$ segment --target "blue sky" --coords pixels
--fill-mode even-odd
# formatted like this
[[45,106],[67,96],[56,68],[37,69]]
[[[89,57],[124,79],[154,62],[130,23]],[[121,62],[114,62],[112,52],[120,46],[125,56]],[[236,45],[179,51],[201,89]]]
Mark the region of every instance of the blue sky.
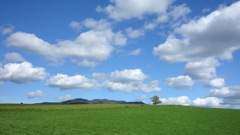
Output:
[[212,0],[207,2],[186,0],[182,1],[166,0],[109,0],[102,1],[72,0],[71,2],[63,0],[40,1],[22,0],[24,1],[2,0],[0,4],[0,77],[0,103],[32,103],[48,101],[53,102],[63,101],[74,98],[98,99],[102,98],[130,101],[142,101],[146,103],[151,103],[150,96],[159,95],[164,104],[194,105],[195,106],[229,108],[240,108],[240,84],[239,80],[240,44],[240,1],[232,0]]

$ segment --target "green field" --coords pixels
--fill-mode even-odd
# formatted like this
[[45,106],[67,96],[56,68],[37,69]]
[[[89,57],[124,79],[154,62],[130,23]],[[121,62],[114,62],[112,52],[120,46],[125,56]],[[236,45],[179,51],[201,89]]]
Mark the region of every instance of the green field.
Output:
[[181,134],[185,135],[187,134],[198,135],[219,135],[223,134],[228,135],[240,135],[240,110],[222,109],[216,109],[192,107],[176,106],[162,106],[140,105],[128,105],[102,104],[100,105],[0,105],[0,134],[5,135],[38,134],[47,135],[45,134],[54,135],[84,135],[88,134],[103,135],[114,135],[118,134],[123,135],[151,135],[170,134],[177,135]]

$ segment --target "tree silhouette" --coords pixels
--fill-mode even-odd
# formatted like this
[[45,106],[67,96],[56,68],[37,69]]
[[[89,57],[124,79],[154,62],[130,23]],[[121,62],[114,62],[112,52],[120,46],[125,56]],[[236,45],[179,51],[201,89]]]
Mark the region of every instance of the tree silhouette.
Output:
[[157,96],[153,96],[152,98],[151,96],[151,100],[154,106],[155,105],[156,105],[161,103],[160,98]]

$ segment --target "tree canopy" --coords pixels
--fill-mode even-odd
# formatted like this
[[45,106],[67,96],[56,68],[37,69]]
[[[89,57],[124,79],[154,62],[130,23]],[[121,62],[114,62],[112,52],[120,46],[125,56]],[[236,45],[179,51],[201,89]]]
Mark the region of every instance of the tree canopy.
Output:
[[151,100],[154,106],[155,105],[162,103],[161,102],[159,96],[153,96],[152,98],[151,96]]

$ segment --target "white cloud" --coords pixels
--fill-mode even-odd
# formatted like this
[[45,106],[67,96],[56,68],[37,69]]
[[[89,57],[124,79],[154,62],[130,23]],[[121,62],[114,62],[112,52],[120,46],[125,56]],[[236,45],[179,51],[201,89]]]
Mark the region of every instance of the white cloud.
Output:
[[92,75],[95,80],[99,80],[99,81],[107,79],[106,78],[106,74],[104,73],[93,73]]
[[104,60],[109,56],[112,51],[112,47],[111,46],[107,41],[106,37],[102,37],[104,33],[100,32],[93,31],[89,31],[79,35],[77,39],[73,41],[67,40],[59,42],[57,46],[51,45],[48,43],[37,37],[33,34],[23,33],[25,32],[19,32],[15,33],[8,38],[7,41],[8,46],[10,46],[28,51],[32,53],[39,54],[44,56],[50,61],[55,63],[56,62],[63,61],[65,57],[66,58],[70,57],[71,58],[78,58],[81,63],[86,64],[82,62],[85,61],[92,61],[97,62],[103,60]]
[[24,83],[37,81],[44,80],[47,76],[48,74],[46,73],[44,68],[38,67],[33,67],[33,65],[31,63],[27,62],[24,62],[20,63],[9,63],[5,65],[2,66],[4,67],[0,67],[0,80],[5,81],[9,81],[17,83]]
[[101,30],[109,29],[111,27],[111,23],[104,19],[101,19],[98,21],[91,18],[87,18],[81,22],[73,21],[70,23],[70,27],[74,29],[81,29],[85,28],[89,29],[98,30],[103,31]]
[[86,66],[96,66],[100,62],[108,58],[112,52],[115,45],[122,46],[126,44],[126,38],[120,32],[114,33],[110,27],[102,29],[98,28],[106,22],[101,20],[99,21],[91,20],[97,22],[96,26],[92,26],[88,24],[88,28],[92,28],[87,31],[82,33],[74,40],[65,40],[61,41],[56,44],[51,44],[37,37],[36,35],[23,32],[18,32],[14,33],[6,39],[5,43],[9,46],[22,49],[28,51],[32,53],[38,54],[43,56],[54,64],[62,64],[66,58],[70,58],[78,62],[79,65]]
[[184,105],[189,105],[205,107],[209,107],[224,108],[235,108],[239,109],[240,107],[240,98],[239,100],[240,94],[240,86],[233,86],[231,87],[225,87],[214,89],[209,91],[205,98],[197,98],[191,101],[187,96],[174,97],[168,98],[161,98],[161,100],[163,104]]
[[18,53],[14,52],[10,53],[6,53],[4,56],[5,61],[8,62],[22,62],[26,60]]
[[57,74],[49,79],[46,84],[48,86],[58,88],[61,90],[76,89],[80,89],[85,90],[94,89],[96,88],[98,84],[97,84],[96,80],[92,79],[89,79],[84,76],[80,75],[70,76],[63,74]]
[[208,58],[206,59],[205,59],[198,61],[192,62],[188,62],[185,67],[186,73],[188,75],[195,80],[202,81],[207,81],[212,79],[216,77],[216,66],[219,66],[219,62],[216,59]]
[[115,20],[119,20],[118,21],[127,19],[136,18],[140,19],[144,17],[146,15],[156,15],[163,14],[167,11],[168,7],[173,1],[171,0],[111,0],[112,4],[108,5],[107,7],[103,8],[99,6],[97,7],[97,11],[101,11],[107,13],[109,17]]
[[136,86],[133,86],[138,84],[128,83],[115,82],[107,81],[104,83],[104,87],[110,90],[111,91],[119,91],[132,92],[136,90]]
[[81,28],[81,24],[79,22],[73,21],[69,24],[71,28],[76,29],[80,29]]
[[[236,91],[240,90],[240,86],[236,86],[234,87],[221,89],[215,90],[210,91],[206,98],[197,98],[191,101],[187,96],[172,97],[168,98],[160,98],[160,99],[164,105],[187,105],[203,107],[207,107],[222,108],[234,108],[239,109],[240,107],[240,99],[239,101],[240,92],[236,92]],[[230,91],[228,90],[231,89]],[[233,92],[234,90],[235,92]]]
[[207,8],[202,9],[202,13],[209,13],[211,10],[209,7]]
[[69,100],[74,99],[70,94],[66,94],[66,95],[58,97],[58,100],[61,101],[65,101]]
[[107,89],[111,91],[116,91],[131,92],[136,91],[151,92],[160,91],[161,89],[159,86],[159,82],[156,80],[151,81],[148,83],[144,83],[144,80],[148,77],[139,69],[126,69],[124,70],[117,70],[113,72],[112,72],[108,75],[104,73],[93,73],[92,75],[93,79],[87,78],[84,76],[80,75],[70,76],[63,74],[58,74],[50,78],[46,83],[47,86],[52,87],[59,88],[60,90],[77,89],[85,90],[102,89]]
[[144,27],[145,30],[152,30],[156,28],[160,23],[164,23],[168,21],[169,21],[169,17],[167,13],[165,14],[157,15],[159,16],[155,19],[149,22],[145,22]]
[[129,38],[137,38],[144,35],[144,31],[140,29],[135,29],[135,30],[130,27],[127,27],[129,28],[125,28],[127,29],[125,30]]
[[183,5],[174,6],[172,10],[171,12],[170,10],[169,16],[171,16],[172,17],[174,21],[179,19],[180,17],[184,17],[191,12],[190,8],[185,5],[187,4],[181,4]]
[[232,59],[232,53],[236,50],[240,48],[240,37],[239,39],[240,31],[240,26],[239,22],[240,18],[240,2],[237,2],[228,7],[225,7],[215,11],[208,15],[200,18],[196,20],[193,20],[188,23],[184,24],[174,30],[176,32],[169,36],[165,42],[154,48],[154,54],[158,56],[161,59],[170,62],[182,62],[197,61],[211,57],[219,58],[224,60],[228,60]]
[[5,25],[7,26],[0,26],[0,35],[6,35],[12,33],[14,29],[14,26],[10,25]]
[[[223,98],[227,99],[226,98],[234,100],[235,99],[239,99],[240,95],[240,86],[234,86],[230,87],[224,87],[216,89],[210,90],[208,94],[206,95],[209,97],[214,97]],[[240,101],[239,104],[240,106]]]
[[215,97],[207,97],[205,98],[198,98],[194,100],[193,101],[193,105],[207,107],[221,107],[221,103],[223,103],[223,100]]
[[141,69],[126,69],[124,70],[118,71],[118,70],[111,73],[110,76],[110,80],[114,82],[137,82],[142,81],[148,77],[143,73]]
[[181,23],[186,20],[186,17],[191,11],[189,7],[188,8],[186,4],[182,4],[182,5],[171,6],[170,11],[169,9],[166,13],[158,15],[156,18],[148,22],[145,22],[144,27],[145,30],[152,30],[156,28],[159,24],[162,24],[167,22],[169,22],[167,23],[171,25],[171,27],[175,27],[181,25],[179,24],[183,24]]
[[129,51],[129,55],[137,56],[138,55],[143,51],[141,50],[143,49],[139,48],[134,50],[130,52]]
[[99,19],[101,20],[97,21],[91,18],[89,18],[85,19],[82,23],[82,26],[86,28],[97,30],[103,30],[108,29],[112,26],[111,25],[108,21],[104,19]]
[[92,67],[94,67],[99,63],[95,61],[90,61],[86,59],[84,59],[84,60],[76,62],[79,66]]
[[81,22],[77,22],[73,21],[71,24],[73,25],[74,24],[76,28],[76,29],[85,28],[90,29],[95,31],[99,31],[106,32],[105,34],[108,34],[106,35],[108,38],[109,42],[113,45],[122,46],[126,45],[127,41],[126,37],[123,35],[121,31],[119,31],[115,33],[112,32],[111,27],[111,23],[104,19],[102,19],[98,20],[98,21],[91,18],[89,18],[85,19],[85,20]]
[[185,76],[180,76],[171,78],[167,78],[167,85],[169,85],[171,87],[179,89],[187,88],[191,88],[194,84],[194,81],[187,75]]
[[127,69],[119,71],[118,70],[111,73],[109,77],[109,79],[104,82],[103,86],[111,91],[122,91],[129,92],[138,91],[149,92],[160,91],[159,82],[156,80],[152,81],[148,84],[144,83],[144,81],[147,77],[148,76],[144,74],[141,69]]
[[36,90],[38,91],[29,92],[27,95],[28,98],[32,98],[45,97],[49,95],[43,93],[41,90]]
[[149,22],[144,24],[144,29],[147,30],[153,30],[155,28],[157,28],[155,27],[159,24],[155,21],[151,22]]
[[137,90],[139,90],[145,92],[156,92],[161,90],[161,88],[159,86],[159,81],[158,80],[154,80],[152,81],[148,84],[142,83],[141,82],[137,88]]
[[155,23],[157,23],[157,24],[166,22],[170,19],[169,18],[168,14],[162,14],[160,15],[156,18]]
[[6,41],[8,47],[9,46],[10,46],[23,49],[34,53],[47,55],[47,56],[55,52],[51,51],[55,49],[55,46],[52,46],[48,43],[37,37],[36,36],[36,35],[23,32],[15,32],[17,33],[13,33],[10,37],[8,37]]
[[137,91],[150,92],[156,92],[161,90],[160,86],[159,88],[159,83],[156,79],[155,81],[153,81],[148,84],[146,84],[142,82],[117,82],[107,81],[104,83],[104,87],[110,90],[111,91],[113,91],[117,92],[115,91],[131,92]]
[[162,102],[162,104],[171,105],[186,105],[186,106],[191,104],[191,100],[186,96],[179,96],[181,97],[176,97],[164,98],[160,98],[160,99]]
[[220,88],[224,86],[225,84],[225,82],[223,78],[215,78],[213,79],[209,81],[208,81],[207,85],[211,87]]
[[113,39],[113,44],[116,45],[121,46],[125,46],[127,42],[127,41],[126,37],[121,33],[123,32],[118,32],[114,34]]

